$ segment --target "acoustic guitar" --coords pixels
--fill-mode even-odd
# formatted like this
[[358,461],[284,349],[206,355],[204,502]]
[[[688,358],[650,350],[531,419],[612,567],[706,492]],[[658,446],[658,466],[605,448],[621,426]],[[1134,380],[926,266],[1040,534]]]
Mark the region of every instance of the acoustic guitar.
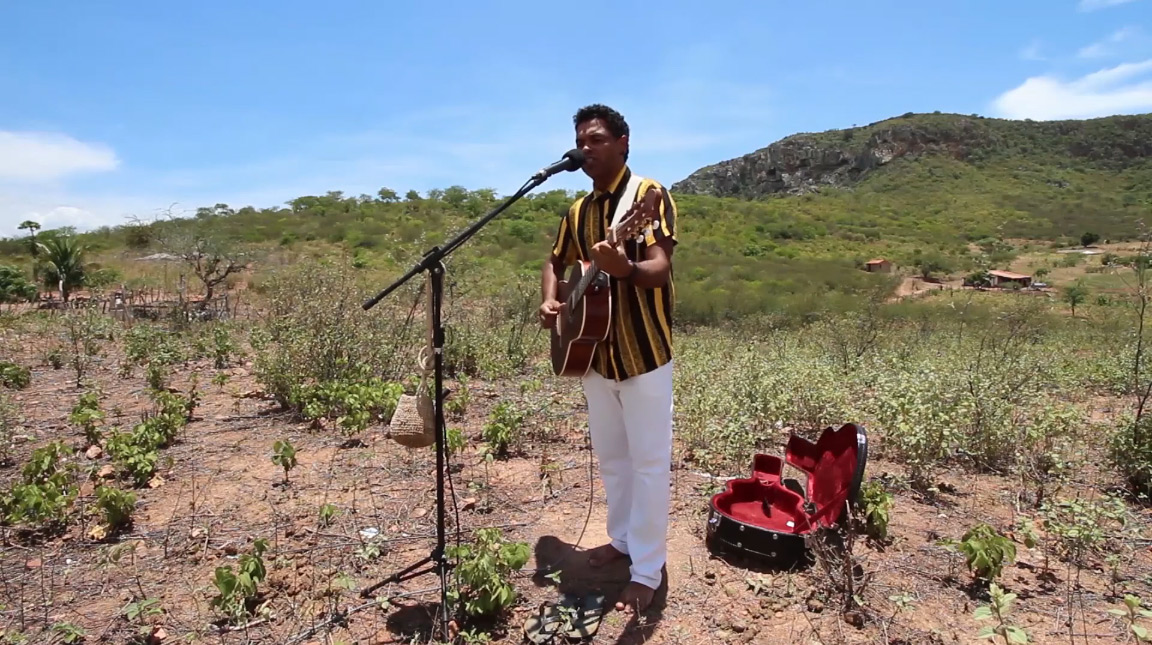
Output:
[[[608,337],[612,318],[613,304],[609,276],[590,261],[578,261],[571,269],[567,280],[558,281],[557,298],[563,305],[551,332],[551,356],[554,373],[560,376],[583,377],[591,367],[598,344]],[[633,204],[623,216],[607,230],[606,240],[614,246],[627,239],[642,239],[644,230],[657,218],[662,192],[651,188],[641,200]]]

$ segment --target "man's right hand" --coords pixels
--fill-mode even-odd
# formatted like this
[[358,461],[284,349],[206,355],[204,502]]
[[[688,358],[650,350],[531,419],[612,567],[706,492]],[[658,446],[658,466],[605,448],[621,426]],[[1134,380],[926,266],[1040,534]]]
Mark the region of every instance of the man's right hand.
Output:
[[542,328],[550,328],[554,326],[558,314],[563,308],[563,304],[557,300],[551,299],[545,301],[541,306],[539,310],[539,319]]

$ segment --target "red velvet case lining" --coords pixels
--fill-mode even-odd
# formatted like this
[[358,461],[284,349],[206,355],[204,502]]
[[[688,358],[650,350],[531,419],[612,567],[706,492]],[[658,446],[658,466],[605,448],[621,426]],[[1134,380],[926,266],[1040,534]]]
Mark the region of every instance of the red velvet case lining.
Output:
[[807,533],[815,523],[825,526],[832,526],[839,517],[848,498],[857,467],[858,455],[858,429],[854,424],[846,424],[837,430],[827,427],[815,444],[799,436],[791,436],[785,450],[785,461],[807,474],[806,493],[815,511],[811,517],[805,509],[805,499],[781,484],[782,461],[778,457],[762,454],[754,455],[752,477],[730,480],[723,491],[715,496],[713,503],[718,511],[743,523],[784,533]]

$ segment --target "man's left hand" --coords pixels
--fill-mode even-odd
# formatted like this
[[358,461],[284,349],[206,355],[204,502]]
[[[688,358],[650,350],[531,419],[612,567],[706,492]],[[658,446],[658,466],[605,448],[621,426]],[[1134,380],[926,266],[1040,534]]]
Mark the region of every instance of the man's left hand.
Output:
[[628,275],[631,270],[629,260],[622,248],[610,244],[606,241],[602,241],[595,244],[591,249],[591,255],[593,260],[601,270],[615,277],[622,277]]

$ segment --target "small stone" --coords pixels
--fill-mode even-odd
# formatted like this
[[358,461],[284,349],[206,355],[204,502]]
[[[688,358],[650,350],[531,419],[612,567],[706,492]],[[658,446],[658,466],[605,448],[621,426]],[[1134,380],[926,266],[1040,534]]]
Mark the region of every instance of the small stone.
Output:
[[97,459],[104,453],[99,445],[92,445],[86,450],[85,455],[88,459],[93,460]]
[[742,619],[737,619],[732,621],[731,628],[733,632],[740,633],[744,633],[748,629],[747,625]]
[[823,611],[824,605],[820,600],[813,598],[809,599],[807,604],[808,610],[814,613],[820,613]]

